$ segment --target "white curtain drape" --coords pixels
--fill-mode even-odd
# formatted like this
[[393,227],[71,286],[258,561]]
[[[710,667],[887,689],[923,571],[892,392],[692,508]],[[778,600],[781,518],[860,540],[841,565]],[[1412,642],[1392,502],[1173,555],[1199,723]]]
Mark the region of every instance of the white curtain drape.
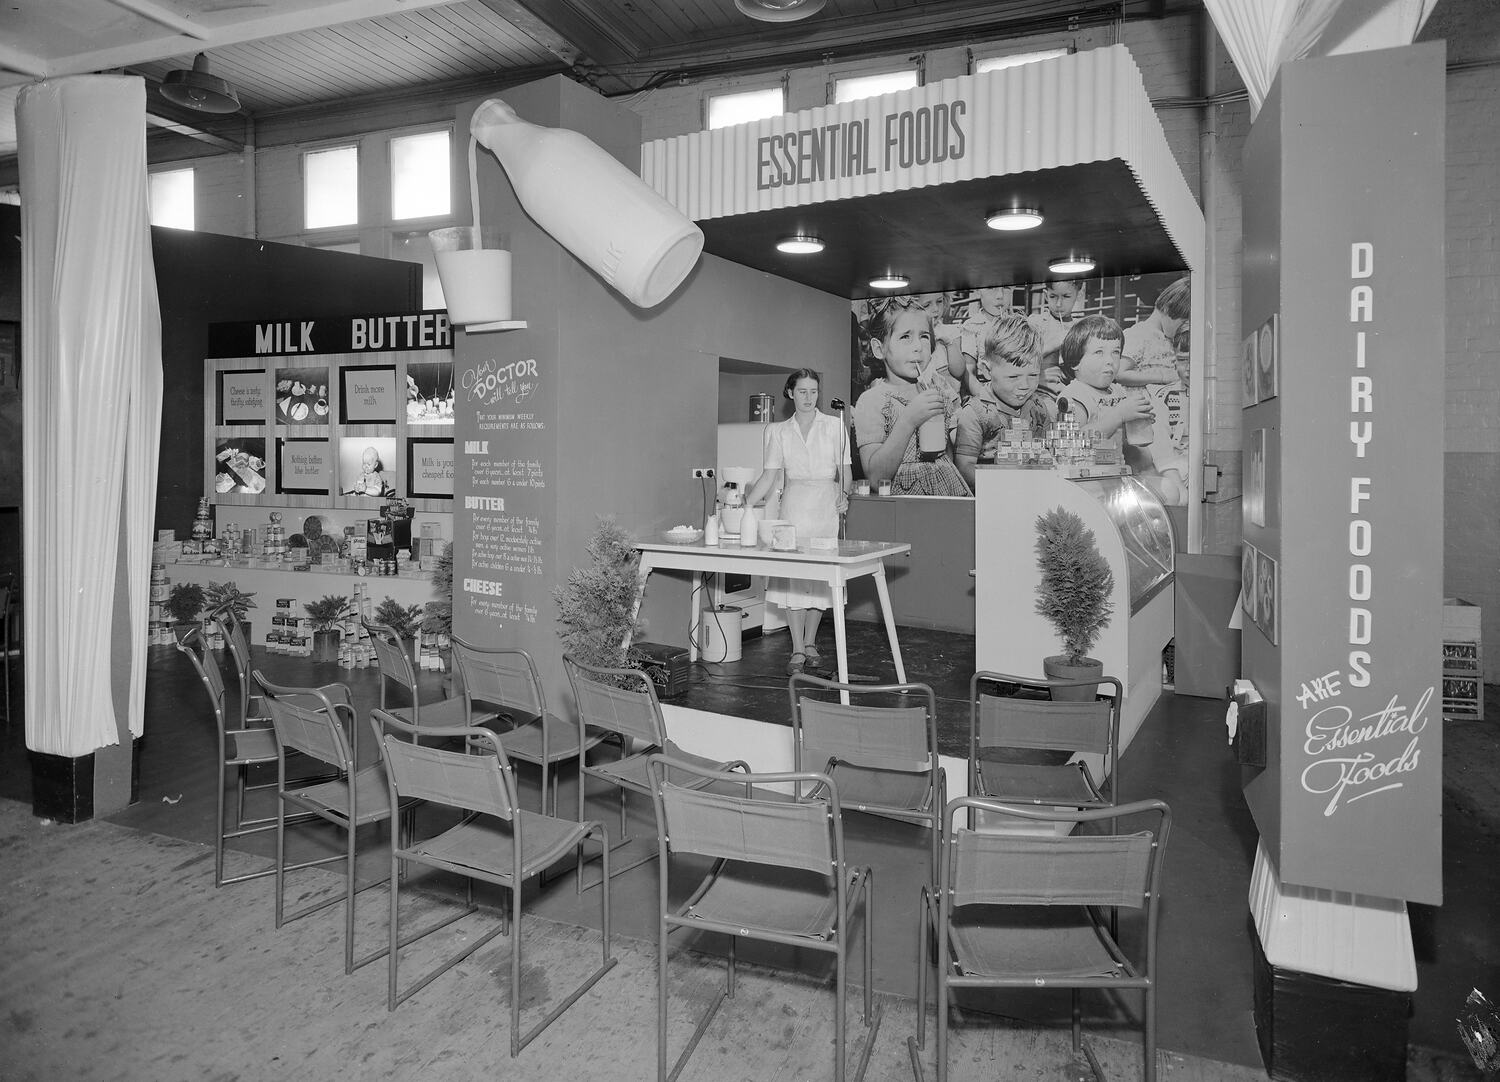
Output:
[[[26,736],[29,749],[73,758],[119,742],[112,681],[128,680],[129,732],[137,737],[143,730],[150,563],[161,409],[161,325],[150,239],[145,143],[145,87],[138,76],[77,76],[36,83],[21,89],[16,105],[22,211],[24,549],[28,584],[25,610]],[[116,588],[122,580],[129,598],[130,672],[111,675]],[[117,567],[122,547],[128,566]]]
[[1330,55],[1411,44],[1437,0],[1205,0],[1205,5],[1250,94],[1252,116],[1258,112],[1281,64],[1313,55]]

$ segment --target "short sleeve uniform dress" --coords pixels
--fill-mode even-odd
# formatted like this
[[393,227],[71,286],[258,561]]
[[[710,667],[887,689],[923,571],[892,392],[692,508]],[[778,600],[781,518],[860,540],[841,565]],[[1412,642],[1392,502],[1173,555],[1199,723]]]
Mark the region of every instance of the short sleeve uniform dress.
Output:
[[[813,538],[837,538],[839,531],[838,502],[842,478],[848,477],[851,464],[849,443],[845,426],[835,417],[819,412],[805,438],[795,417],[771,426],[766,446],[765,469],[784,469],[784,485],[780,516],[793,524],[799,548],[807,546]],[[784,608],[828,608],[833,600],[827,583],[773,577],[768,583],[767,600]]]

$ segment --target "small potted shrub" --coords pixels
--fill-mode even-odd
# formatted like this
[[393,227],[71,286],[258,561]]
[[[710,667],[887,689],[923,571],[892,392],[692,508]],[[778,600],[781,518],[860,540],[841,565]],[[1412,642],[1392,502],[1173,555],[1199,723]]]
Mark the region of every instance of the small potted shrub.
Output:
[[640,628],[637,618],[640,584],[638,579],[639,555],[629,534],[610,517],[602,517],[588,545],[589,564],[571,569],[567,581],[552,591],[559,610],[559,636],[563,641],[565,654],[587,665],[618,668],[635,664],[637,654],[624,648],[627,634],[634,640]]
[[207,618],[213,619],[223,614],[231,615],[241,626],[248,642],[250,635],[249,628],[248,609],[257,607],[253,600],[254,592],[242,592],[234,582],[217,583],[211,582],[204,589]]
[[337,595],[326,595],[319,600],[305,603],[304,608],[312,622],[313,632],[313,660],[323,662],[334,662],[338,660],[340,633],[338,625],[351,611],[349,597]]
[[[1095,536],[1078,515],[1059,506],[1037,517],[1035,549],[1041,576],[1037,592],[1036,611],[1051,622],[1063,645],[1063,654],[1044,657],[1043,668],[1048,679],[1081,679],[1102,676],[1102,661],[1087,656],[1112,618],[1114,575],[1097,545]],[[1087,687],[1065,690],[1078,693],[1078,699],[1093,699],[1093,694]]]
[[[205,604],[205,590],[200,584],[188,582],[173,585],[169,595],[163,606],[164,611],[173,624],[183,628],[199,625],[202,621]],[[208,636],[205,631],[205,641]]]
[[390,626],[402,640],[407,640],[414,638],[424,617],[424,607],[420,605],[406,606],[387,595],[377,607],[372,623]]

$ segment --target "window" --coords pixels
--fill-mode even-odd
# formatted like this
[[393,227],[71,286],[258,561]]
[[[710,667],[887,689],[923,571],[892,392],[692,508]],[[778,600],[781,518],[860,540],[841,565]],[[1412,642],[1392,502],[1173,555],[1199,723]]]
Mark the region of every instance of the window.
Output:
[[150,211],[151,225],[190,230],[195,229],[194,196],[194,170],[189,168],[152,173],[149,177],[148,195]]
[[836,78],[834,103],[843,103],[894,92],[915,88],[918,84],[916,69],[904,70]]
[[726,94],[710,95],[707,100],[708,108],[708,129],[714,129],[779,116],[785,113],[785,90],[781,87]]
[[980,74],[1067,55],[1071,51],[1065,47],[1001,56],[990,57],[977,60],[974,67],[974,74]]
[[355,145],[308,152],[303,155],[305,228],[312,229],[358,224],[358,149]]
[[450,149],[450,133],[445,130],[393,137],[390,141],[392,221],[447,216],[451,212]]

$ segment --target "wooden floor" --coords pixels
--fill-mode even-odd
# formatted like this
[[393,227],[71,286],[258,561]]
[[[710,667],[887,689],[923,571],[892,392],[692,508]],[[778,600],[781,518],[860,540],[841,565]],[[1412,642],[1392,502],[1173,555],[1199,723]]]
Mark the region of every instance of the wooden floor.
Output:
[[[1256,833],[1240,794],[1240,774],[1224,746],[1221,703],[1166,694],[1144,726],[1120,766],[1126,796],[1159,795],[1173,806],[1176,819],[1168,861],[1162,932],[1161,1047],[1192,1056],[1258,1068],[1260,1061],[1252,1020],[1251,944],[1246,899]],[[1420,977],[1410,1041],[1440,1053],[1445,1078],[1462,1078],[1466,1059],[1453,1022],[1471,985],[1500,992],[1500,936],[1491,917],[1500,907],[1493,843],[1500,807],[1482,804],[1464,786],[1453,786],[1445,801],[1445,907],[1411,907]],[[213,738],[202,716],[203,693],[185,660],[169,648],[153,650],[148,685],[148,734],[141,749],[140,803],[111,818],[111,823],[202,845],[212,840]],[[852,859],[873,865],[878,888],[876,988],[887,995],[910,996],[914,987],[916,909],[924,840],[921,830],[852,815],[848,827]],[[761,697],[767,710],[785,702],[785,633],[747,642],[738,666],[698,666],[682,704],[713,711],[729,696]],[[963,636],[902,629],[908,675],[933,684],[949,734],[965,707],[973,641]],[[647,943],[655,937],[656,872],[649,864],[616,880],[616,932]],[[377,696],[375,670],[348,670],[256,652],[270,678],[290,683],[347,682],[364,710]],[[1447,727],[1450,773],[1483,761],[1500,766],[1500,747],[1484,722]],[[1136,1003],[1100,999],[1088,1006],[1085,1028],[1105,1039],[1132,1040]],[[597,920],[596,902],[575,896],[568,879],[539,899],[539,914],[562,923],[587,927]],[[0,755],[0,797],[29,801],[29,779],[18,722],[6,729],[5,754]],[[1044,1027],[1060,1016],[1050,1005],[1015,1004],[1000,1009]],[[634,807],[630,830],[644,840],[653,836],[648,808]],[[267,837],[245,839],[241,852],[268,856]],[[440,676],[424,673],[424,697],[440,695]],[[852,669],[885,652],[851,649]],[[378,877],[383,862],[373,853],[361,876]],[[879,629],[851,624],[851,643]],[[310,852],[328,842],[312,837],[300,843]],[[873,678],[885,679],[877,659],[867,663]],[[602,799],[595,814],[610,814]],[[219,892],[249,891],[250,884]]]

